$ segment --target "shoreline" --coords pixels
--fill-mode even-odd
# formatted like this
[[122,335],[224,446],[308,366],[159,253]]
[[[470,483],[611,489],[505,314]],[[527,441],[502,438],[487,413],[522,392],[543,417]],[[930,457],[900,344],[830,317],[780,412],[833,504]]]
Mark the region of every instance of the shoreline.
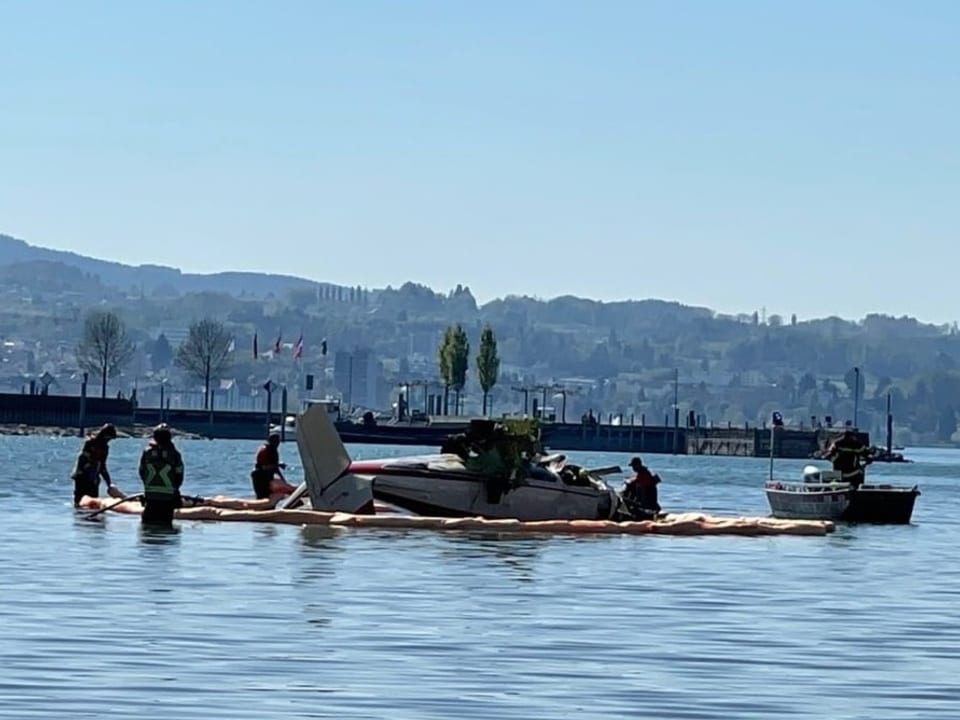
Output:
[[[12,436],[61,437],[81,438],[78,427],[56,426],[38,426],[23,424],[0,424],[0,436]],[[130,438],[141,438],[146,439],[152,436],[153,426],[147,425],[123,425],[115,424],[117,431],[117,439]],[[173,437],[183,439],[206,439],[201,435],[181,431],[171,426],[171,433]],[[99,426],[86,429],[84,436],[88,435],[96,430]]]

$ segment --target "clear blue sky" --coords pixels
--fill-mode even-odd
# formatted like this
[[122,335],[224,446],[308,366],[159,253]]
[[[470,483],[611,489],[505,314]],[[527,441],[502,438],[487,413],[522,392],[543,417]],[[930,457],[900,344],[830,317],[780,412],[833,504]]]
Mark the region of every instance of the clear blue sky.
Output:
[[486,1],[482,2],[66,2],[0,0],[0,230],[36,244],[134,263],[155,262],[200,272],[236,269],[272,271],[374,287],[414,280],[442,289],[468,283],[481,301],[507,293],[576,294],[603,299],[659,297],[735,312],[759,309],[802,317],[889,312],[940,322],[960,318],[957,242],[960,198],[960,2],[838,2],[643,2]]

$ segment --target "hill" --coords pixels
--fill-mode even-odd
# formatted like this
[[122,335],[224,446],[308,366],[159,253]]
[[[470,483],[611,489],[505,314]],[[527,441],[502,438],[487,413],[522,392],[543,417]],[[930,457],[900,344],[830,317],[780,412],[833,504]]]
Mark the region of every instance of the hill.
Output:
[[216,292],[239,296],[267,297],[288,292],[292,290],[315,289],[319,283],[295,276],[245,272],[225,272],[209,274],[184,273],[178,268],[150,264],[134,266],[90,257],[67,251],[56,250],[32,245],[20,239],[0,234],[0,267],[33,263],[59,264],[66,268],[74,268],[84,274],[97,279],[104,286],[127,290],[133,288],[148,294],[181,294],[197,292]]

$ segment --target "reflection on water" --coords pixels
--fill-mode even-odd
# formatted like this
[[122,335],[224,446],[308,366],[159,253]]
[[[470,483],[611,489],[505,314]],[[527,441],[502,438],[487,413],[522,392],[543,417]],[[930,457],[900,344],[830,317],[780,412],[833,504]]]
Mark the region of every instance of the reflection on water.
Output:
[[340,535],[344,530],[342,529],[319,525],[305,525],[301,527],[299,534],[303,545],[309,547],[329,549],[334,549],[338,543],[330,541],[336,541]]
[[139,535],[141,542],[145,545],[153,545],[166,546],[176,544],[179,539],[181,529],[178,523],[167,526],[157,524],[143,523],[139,523]]
[[536,565],[540,552],[551,541],[545,536],[524,536],[517,533],[510,534],[498,533],[493,535],[476,532],[466,531],[462,533],[443,533],[438,535],[439,555],[453,562],[460,560],[477,560],[486,563],[492,560],[494,566],[498,565],[512,571],[511,576],[515,579],[523,581],[533,581]]

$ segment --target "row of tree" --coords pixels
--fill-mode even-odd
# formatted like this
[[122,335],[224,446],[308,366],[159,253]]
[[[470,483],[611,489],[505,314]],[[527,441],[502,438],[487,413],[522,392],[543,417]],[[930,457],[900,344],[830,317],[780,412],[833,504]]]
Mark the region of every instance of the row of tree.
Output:
[[[101,397],[106,397],[107,381],[128,365],[134,354],[135,348],[123,319],[113,312],[97,310],[87,314],[82,338],[76,350],[77,361],[80,369],[99,377],[101,385]],[[178,347],[173,362],[188,375],[202,381],[205,389],[204,408],[208,407],[212,379],[217,377],[229,367],[231,358],[230,353],[233,338],[222,323],[214,319],[205,318],[191,324],[186,340]]]
[[[447,326],[438,350],[438,355],[440,374],[444,387],[443,410],[444,414],[449,414],[449,396],[451,389],[455,396],[455,414],[459,414],[461,405],[461,395],[466,384],[469,365],[470,343],[465,329],[459,324]],[[481,333],[480,345],[476,360],[478,381],[483,393],[483,415],[487,414],[489,396],[499,377],[500,363],[496,337],[491,326],[485,325]]]

